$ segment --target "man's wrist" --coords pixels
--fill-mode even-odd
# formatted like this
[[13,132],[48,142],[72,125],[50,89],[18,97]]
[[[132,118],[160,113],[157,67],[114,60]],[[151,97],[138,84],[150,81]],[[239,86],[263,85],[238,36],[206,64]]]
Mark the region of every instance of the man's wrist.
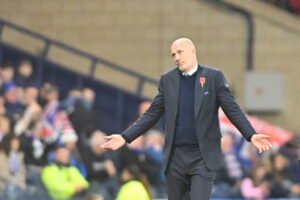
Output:
[[128,138],[125,134],[121,134],[121,135],[125,141],[126,143],[130,143],[129,139]]
[[255,133],[251,135],[248,139],[249,142],[253,142],[252,141],[253,136],[257,134],[258,133]]

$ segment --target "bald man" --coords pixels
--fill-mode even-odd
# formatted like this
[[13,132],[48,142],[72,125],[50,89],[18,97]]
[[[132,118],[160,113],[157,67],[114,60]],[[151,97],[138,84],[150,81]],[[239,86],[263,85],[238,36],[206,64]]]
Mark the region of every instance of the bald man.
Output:
[[218,114],[219,107],[221,107],[231,121],[238,129],[242,134],[246,140],[250,142],[261,152],[271,149],[271,145],[268,140],[268,136],[261,134],[256,134],[254,129],[236,103],[221,71],[219,70],[199,65],[197,59],[195,46],[191,40],[186,38],[181,38],[174,41],[171,46],[171,55],[177,67],[161,76],[157,95],[153,101],[149,109],[130,127],[120,135],[116,134],[107,137],[107,142],[102,145],[102,148],[115,150],[123,146],[126,142],[129,143],[152,127],[162,115],[165,114],[165,130],[164,167],[168,188],[168,200],[175,200],[189,199],[194,200],[209,200],[216,170],[220,167],[221,161],[221,134],[219,125]]

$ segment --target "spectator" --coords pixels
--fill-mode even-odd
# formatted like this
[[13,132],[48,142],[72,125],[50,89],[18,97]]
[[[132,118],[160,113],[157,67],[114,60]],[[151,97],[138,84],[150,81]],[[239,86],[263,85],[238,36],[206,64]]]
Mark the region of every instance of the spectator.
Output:
[[36,85],[35,82],[33,75],[33,68],[32,63],[28,60],[22,60],[19,65],[17,69],[17,74],[16,72],[14,81],[15,82],[17,86],[24,87],[32,87]]
[[44,184],[50,196],[55,199],[68,199],[72,197],[77,196],[83,195],[83,193],[89,186],[89,184],[80,173],[78,169],[69,165],[69,160],[70,154],[69,150],[63,147],[58,147],[55,153],[55,161],[52,165],[47,166],[43,169],[41,177]]
[[43,129],[42,128],[42,133],[43,139],[49,144],[51,144],[56,143],[61,134],[68,133],[76,134],[70,122],[68,117],[64,111],[59,110],[59,92],[57,88],[53,86],[48,86],[50,87],[45,89],[44,93],[46,100],[46,105],[42,114],[42,120],[41,118]]
[[73,166],[77,167],[82,175],[86,178],[87,176],[87,171],[82,159],[82,156],[76,144],[76,143],[78,139],[77,135],[73,133],[65,133],[67,134],[63,134],[60,138],[62,145],[68,149],[69,149],[70,153],[70,165]]
[[38,104],[37,99],[38,93],[38,89],[34,87],[27,87],[26,89],[25,87],[24,99],[24,103],[26,106],[23,116],[17,121],[15,126],[14,129],[14,133],[18,135],[22,134],[24,131],[28,129],[29,124],[39,120],[41,115],[42,109],[40,105]]
[[5,99],[3,95],[1,94],[3,93],[0,93],[0,116],[6,116]]
[[90,137],[91,133],[97,129],[97,113],[95,109],[94,110],[95,93],[92,89],[88,88],[84,88],[81,92],[81,96],[79,98],[78,92],[73,91],[71,94],[72,94],[71,98],[76,98],[73,108],[73,112],[69,112],[69,116],[70,120],[74,127],[74,128],[80,139],[85,140],[89,137]]
[[243,170],[241,165],[238,159],[237,153],[234,147],[234,142],[233,137],[229,132],[228,134],[224,134],[221,140],[221,144],[223,159],[223,164],[216,174],[215,184],[214,184],[212,193],[212,197],[217,198],[241,198],[240,187],[240,181],[242,180],[243,176]]
[[229,176],[237,181],[240,181],[243,177],[244,176],[242,167],[239,161],[238,156],[236,150],[235,152],[233,136],[230,134],[225,134],[227,135],[223,135],[221,142],[222,151],[224,159],[224,166],[225,166]]
[[[142,173],[146,175],[147,178],[150,182],[152,186],[151,191],[154,197],[160,198],[164,196],[165,192],[164,184],[164,177],[161,171],[162,163],[158,160],[162,159],[159,148],[160,145],[163,144],[164,139],[156,135],[157,131],[150,131],[149,139],[145,141],[145,136],[140,136],[129,144],[124,145],[121,149],[117,151],[118,156],[117,154],[116,165],[120,174],[123,168],[127,166],[133,165],[137,166],[141,169]],[[154,138],[154,140],[150,142],[150,138]],[[147,143],[147,149],[146,145]]]
[[89,192],[92,193],[102,195],[105,200],[109,200],[114,199],[117,189],[117,183],[116,170],[115,166],[110,157],[108,153],[99,146],[105,142],[105,134],[98,130],[93,132],[89,141],[89,146],[83,149],[82,154],[83,152],[83,157],[84,163],[87,169],[88,179],[91,185]]
[[9,134],[10,130],[10,124],[9,119],[3,116],[0,116],[0,141],[1,147],[3,142],[2,141],[5,136]]
[[131,165],[135,165],[140,167],[141,169],[146,158],[144,148],[145,150],[144,143],[144,136],[140,136],[140,137],[136,139],[136,140],[129,144],[124,145],[119,151],[117,151],[118,154],[115,162],[119,172],[125,167]]
[[162,165],[163,161],[163,155],[164,137],[163,135],[160,131],[152,129],[154,130],[149,130],[146,135],[145,142],[145,154],[148,168],[147,172],[149,173],[147,177],[152,187],[153,191],[152,196],[156,198],[166,198],[167,194],[165,186],[165,179]]
[[37,123],[31,123],[28,130],[23,134],[20,137],[21,147],[22,153],[23,151],[25,156],[24,158],[27,169],[29,173],[27,177],[29,180],[36,179],[40,174],[42,167],[46,165],[47,161],[46,157],[48,149],[45,143],[42,141],[41,136],[41,131],[42,127],[40,123],[36,122]]
[[92,194],[88,196],[86,200],[104,200],[102,196],[96,194]]
[[[76,143],[78,139],[77,135],[71,132],[69,133],[65,133],[60,136],[58,144],[60,146],[62,146],[66,148],[70,151],[70,158],[69,162],[70,166],[74,166],[75,167],[79,170],[83,177],[87,178],[87,172],[85,167],[83,163],[81,155],[76,145]],[[48,155],[48,162],[52,163],[55,159],[55,153],[54,151],[50,151]]]
[[82,98],[82,93],[80,89],[74,88],[76,89],[72,89],[68,92],[68,96],[60,103],[60,108],[64,110],[69,114],[73,112],[74,112],[75,108],[75,104]]
[[299,198],[300,196],[300,184],[296,184],[292,182],[291,178],[288,177],[288,170],[289,162],[287,158],[283,155],[280,153],[274,153],[269,156],[269,161],[270,173],[271,171],[273,177],[271,195],[270,197],[275,198],[284,198],[282,197]]
[[39,90],[38,103],[44,108],[47,103],[47,94],[49,91],[50,90],[55,87],[54,85],[48,82],[45,82]]
[[[137,113],[138,115],[135,120],[139,117],[143,115],[148,109],[151,105],[152,102],[147,100],[145,101],[143,101],[139,104],[138,109],[138,113]],[[153,128],[159,130],[163,130],[163,119],[160,119],[154,126],[153,124]],[[130,124],[130,126],[133,122],[133,121]]]
[[122,170],[121,177],[121,179],[123,183],[118,193],[116,200],[150,200],[149,185],[149,184],[145,175],[143,175],[139,168],[136,166],[130,165],[132,166],[128,166]]
[[19,151],[20,141],[14,135],[10,134],[11,135],[6,135],[3,139],[3,143],[4,145],[3,150],[0,151],[0,186],[1,194],[5,197],[3,198],[13,200],[20,199],[22,196],[25,200],[25,194],[26,185],[25,180],[26,174],[24,161],[24,157],[23,153]]
[[32,189],[31,191],[31,195],[35,195],[35,199],[41,199],[45,198],[46,194],[45,190],[42,186],[42,183],[40,178],[42,169],[47,163],[46,155],[50,148],[41,140],[41,131],[42,127],[39,122],[35,122],[30,124],[27,131],[26,131],[20,136],[21,150],[24,154],[24,159],[26,167],[26,180],[28,187]]
[[300,183],[300,175],[297,161],[299,156],[300,144],[300,137],[296,135],[295,135],[293,139],[284,145],[280,147],[279,152],[288,159],[289,164],[287,167],[287,175],[291,180],[292,182],[296,183]]
[[5,104],[6,111],[7,115],[10,120],[12,126],[21,118],[25,109],[25,108],[21,103],[19,100],[20,97],[18,97],[18,88],[12,83],[6,85],[4,90]]
[[277,6],[287,11],[294,13],[298,15],[300,15],[300,0],[263,0],[269,3]]
[[14,87],[16,86],[13,80],[14,76],[14,68],[9,64],[5,65],[1,70],[0,73],[0,77],[2,84],[2,88],[1,86],[2,91],[6,91],[8,87],[14,86]]
[[267,172],[267,170],[264,165],[260,163],[253,167],[251,177],[248,177],[242,180],[241,185],[241,191],[242,195],[244,198],[257,199],[264,199],[268,197],[269,197],[270,191],[270,177]]
[[151,102],[149,101],[142,101],[144,102],[140,103],[138,113],[139,117],[140,116],[145,113],[150,106],[151,106]]
[[291,11],[297,14],[298,15],[300,15],[300,0],[289,0],[290,7]]

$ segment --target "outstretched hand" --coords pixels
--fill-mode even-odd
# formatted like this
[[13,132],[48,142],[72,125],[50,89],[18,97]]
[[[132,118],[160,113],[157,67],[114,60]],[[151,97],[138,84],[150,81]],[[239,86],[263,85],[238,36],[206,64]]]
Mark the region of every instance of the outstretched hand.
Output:
[[105,139],[109,140],[100,146],[102,147],[100,148],[111,150],[116,150],[123,146],[126,142],[124,138],[121,135],[117,134],[112,134],[114,135],[106,136]]
[[251,137],[251,141],[254,146],[258,149],[259,153],[261,153],[265,151],[270,150],[272,148],[272,144],[269,142],[268,138],[270,138],[270,136],[262,134],[255,134]]

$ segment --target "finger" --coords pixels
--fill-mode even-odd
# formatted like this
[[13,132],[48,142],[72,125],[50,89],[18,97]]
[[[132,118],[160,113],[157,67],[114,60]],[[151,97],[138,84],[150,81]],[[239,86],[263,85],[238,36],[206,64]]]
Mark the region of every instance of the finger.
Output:
[[264,151],[267,151],[268,150],[268,146],[265,146],[264,149]]
[[107,139],[111,139],[115,136],[112,135],[110,136],[106,136],[103,138]]
[[267,145],[271,148],[272,148],[272,144],[268,141],[267,140]]
[[109,144],[111,143],[107,142],[103,144],[99,147],[103,148],[107,148],[111,145]]
[[270,150],[270,147],[266,145],[263,147],[263,151],[267,151]]
[[271,136],[263,134],[259,134],[259,136],[261,136],[263,138],[270,138]]
[[272,144],[270,142],[266,141],[265,141],[263,145],[269,148],[272,148]]

